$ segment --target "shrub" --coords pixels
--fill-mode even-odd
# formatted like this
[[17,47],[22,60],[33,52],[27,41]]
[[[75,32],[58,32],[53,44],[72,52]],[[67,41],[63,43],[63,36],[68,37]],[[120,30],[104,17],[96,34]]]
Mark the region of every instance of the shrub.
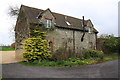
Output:
[[69,61],[73,63],[74,64],[79,65],[83,65],[85,63],[81,60],[79,59],[81,58],[69,58]]
[[102,60],[104,61],[108,61],[113,60],[113,58],[109,57],[107,57]]
[[119,49],[120,47],[120,38],[114,37],[110,37],[110,38],[106,40],[104,44],[105,48],[111,52],[111,53],[120,51]]
[[25,48],[24,46],[25,51],[23,53],[23,57],[28,61],[30,62],[35,60],[39,60],[40,61],[44,59],[50,58],[49,47],[48,42],[45,40],[40,39],[42,38],[30,38],[24,41],[26,42],[24,44]]
[[49,59],[51,57],[49,45],[47,41],[46,39],[45,41],[46,32],[43,31],[38,28],[40,27],[35,26],[35,27],[31,33],[31,34],[33,37],[34,38],[29,38],[25,40],[25,43],[23,43],[24,47],[23,57],[29,62],[34,62],[34,60],[36,64],[37,60],[39,62],[45,59]]
[[83,57],[84,59],[93,58],[98,58],[102,59],[104,55],[103,51],[93,50],[86,50],[85,52],[84,50]]
[[74,62],[76,62],[80,60],[80,58],[69,58],[69,61]]

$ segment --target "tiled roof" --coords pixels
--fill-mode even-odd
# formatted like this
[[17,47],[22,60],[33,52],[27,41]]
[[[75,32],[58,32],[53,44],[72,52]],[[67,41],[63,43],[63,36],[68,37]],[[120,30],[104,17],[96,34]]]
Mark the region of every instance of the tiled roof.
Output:
[[[82,19],[75,18],[70,16],[65,15],[53,12],[51,13],[55,16],[56,20],[56,26],[65,28],[78,29],[82,30],[82,21],[81,23]],[[38,22],[37,16],[44,11],[46,10],[43,10],[39,9],[26,6],[22,5],[21,7],[25,12],[28,19],[29,23],[33,23],[37,24]],[[69,25],[64,21],[68,21],[71,25]],[[85,24],[87,24],[88,20],[85,20]],[[94,32],[99,32],[95,29],[94,27]]]

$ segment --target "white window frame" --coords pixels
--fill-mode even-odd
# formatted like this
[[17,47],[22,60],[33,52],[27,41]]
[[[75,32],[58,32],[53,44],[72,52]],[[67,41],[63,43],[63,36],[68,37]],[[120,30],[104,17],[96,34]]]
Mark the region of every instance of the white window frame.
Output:
[[46,28],[50,28],[51,26],[52,21],[48,19],[46,19]]
[[93,29],[89,27],[88,29],[88,33],[92,33]]
[[88,33],[91,33],[91,28],[88,28]]

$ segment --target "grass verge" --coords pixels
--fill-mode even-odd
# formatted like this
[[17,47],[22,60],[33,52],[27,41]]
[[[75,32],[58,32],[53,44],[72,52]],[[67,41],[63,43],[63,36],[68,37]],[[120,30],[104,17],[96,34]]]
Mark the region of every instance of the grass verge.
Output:
[[51,67],[70,67],[75,66],[86,65],[100,63],[102,62],[115,60],[120,59],[120,55],[118,56],[117,54],[114,54],[110,55],[104,55],[106,56],[102,59],[97,58],[95,59],[87,59],[81,60],[78,58],[68,58],[70,59],[65,61],[65,60],[58,61],[54,61],[44,60],[41,62],[40,62],[35,61],[31,63],[25,62],[27,61],[19,62],[19,63],[24,65],[31,66],[38,66]]
[[16,49],[8,48],[4,48],[0,49],[0,51],[14,51]]

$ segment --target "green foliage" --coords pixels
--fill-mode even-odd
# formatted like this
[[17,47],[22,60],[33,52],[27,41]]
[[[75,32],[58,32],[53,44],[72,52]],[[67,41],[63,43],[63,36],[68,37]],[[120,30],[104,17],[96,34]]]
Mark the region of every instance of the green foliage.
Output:
[[40,39],[42,38],[30,38],[24,41],[26,42],[24,44],[25,48],[24,46],[25,51],[23,53],[23,57],[29,61],[39,60],[40,61],[44,59],[50,58],[49,47],[48,42],[45,40]]
[[107,34],[102,34],[99,36],[100,38],[109,39],[110,37],[114,37],[114,35],[112,33],[111,35]]
[[22,64],[34,66],[42,66],[55,67],[64,67],[69,66],[69,67],[73,66],[77,66],[85,64],[82,62],[84,61],[74,62],[68,60],[68,61],[61,60],[59,61],[53,61],[47,60],[43,60],[42,62],[35,64],[37,63],[31,62],[33,63],[23,62],[19,62]]
[[[28,62],[32,62],[37,61],[39,62],[45,59],[49,59],[51,57],[49,45],[47,41],[48,40],[45,40],[46,35],[46,31],[45,33],[42,29],[38,28],[41,26],[35,26],[32,32],[31,31],[32,38],[29,38],[24,41],[26,42],[22,44],[24,44],[24,49],[23,56]],[[42,25],[41,27],[43,27]]]
[[69,58],[69,61],[73,62],[77,62],[81,59],[79,58]]
[[103,51],[93,50],[86,50],[85,52],[84,50],[83,58],[86,59],[94,58],[98,58],[102,59],[104,56],[104,55]]
[[2,76],[0,76],[0,80],[2,80]]
[[105,57],[104,59],[103,57],[103,61],[110,61],[114,59],[110,57]]
[[16,49],[12,49],[14,48],[3,46],[5,47],[1,47],[0,51],[14,51]]
[[26,62],[24,61],[25,62],[20,62],[20,64],[22,64],[30,66],[41,66],[54,67],[64,67],[69,66],[67,67],[76,66],[85,65],[98,63],[101,62],[114,60],[118,60],[118,55],[112,55],[114,54],[108,56],[108,55],[104,56],[104,58],[102,59],[97,59],[99,60],[93,59],[86,59],[82,60],[79,58],[69,58],[69,59],[65,61],[65,60],[56,61],[44,60],[39,63],[38,62],[37,60],[31,63]]
[[120,38],[112,37],[110,37],[110,38],[106,40],[104,44],[105,48],[112,52],[118,52],[118,51],[120,48]]
[[69,58],[69,61],[77,65],[83,65],[85,63],[81,60],[79,59],[81,58]]

